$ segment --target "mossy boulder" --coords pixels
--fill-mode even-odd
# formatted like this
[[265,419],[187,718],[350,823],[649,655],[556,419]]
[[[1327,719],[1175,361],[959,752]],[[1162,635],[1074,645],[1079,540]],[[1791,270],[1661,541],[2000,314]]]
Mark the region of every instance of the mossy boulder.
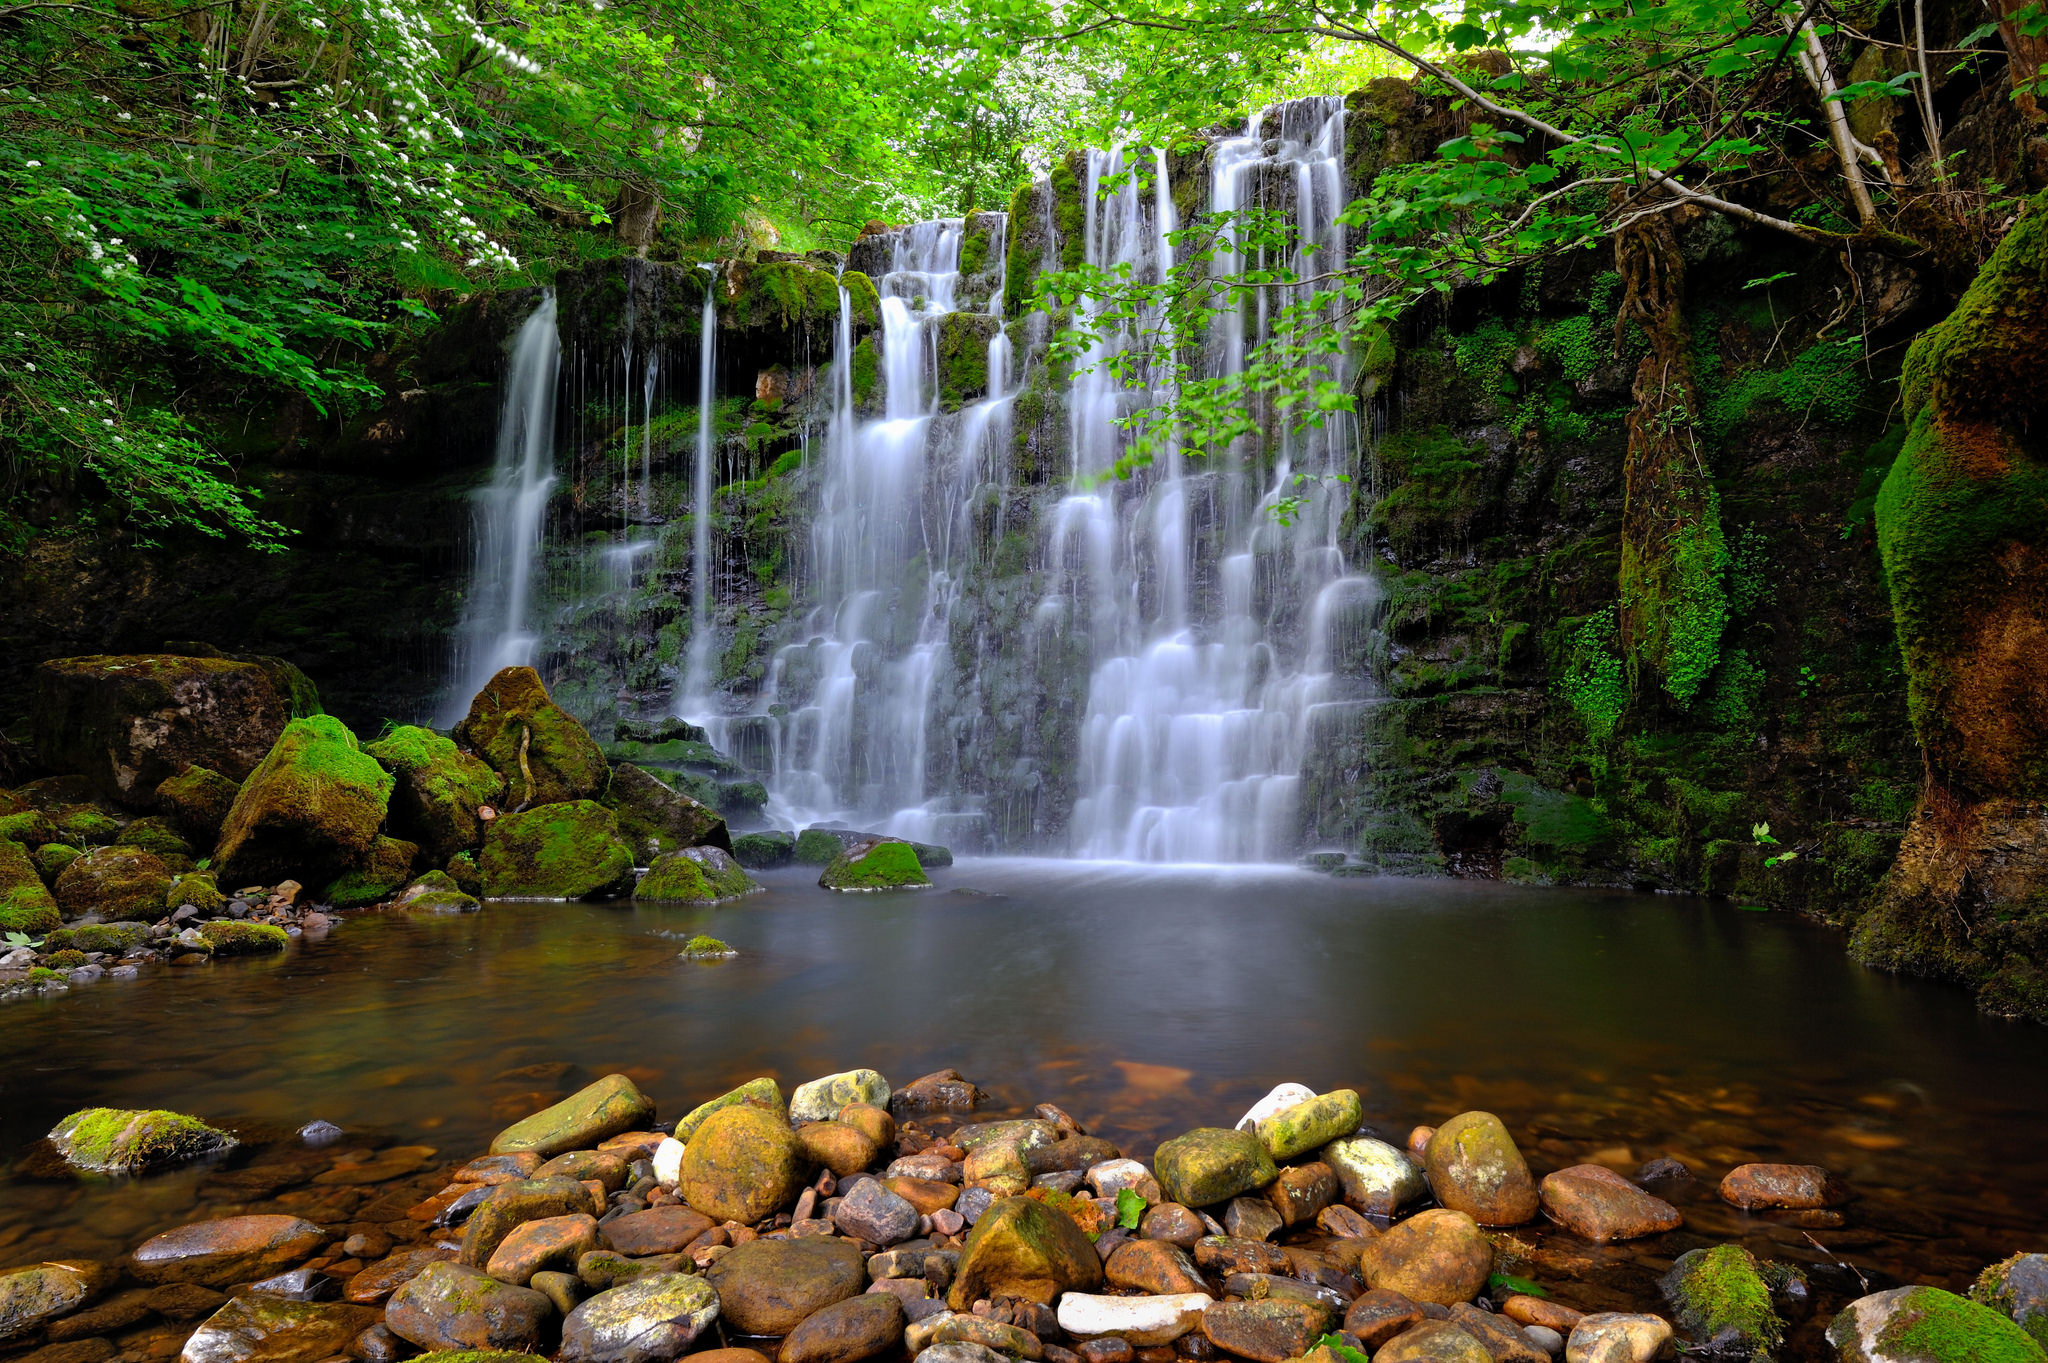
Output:
[[256,955],[283,952],[289,945],[290,938],[284,928],[275,925],[232,921],[210,922],[200,929],[200,938],[215,956]]
[[931,884],[914,850],[908,842],[875,839],[863,841],[845,849],[822,872],[818,882],[822,888],[853,892],[922,888]]
[[479,900],[462,890],[453,878],[441,871],[429,871],[403,888],[392,900],[393,907],[415,912],[442,913],[472,912],[480,908]]
[[390,774],[360,750],[355,737],[338,719],[325,715],[291,720],[269,753],[243,784],[225,822],[213,856],[214,868],[230,885],[276,883],[288,878],[319,885],[366,863],[385,819],[394,782]]
[[122,953],[134,947],[148,943],[151,939],[147,925],[134,922],[121,923],[85,924],[49,932],[45,945],[48,951],[73,949],[85,952]]
[[847,1106],[857,1104],[866,1105],[885,1112],[892,1092],[890,1084],[882,1074],[868,1067],[824,1076],[801,1085],[789,1096],[789,1120],[797,1125],[832,1120]]
[[604,754],[579,722],[551,700],[536,671],[528,667],[510,667],[499,671],[473,699],[469,712],[454,730],[454,740],[480,757],[505,781],[507,803],[516,809],[597,798],[605,792],[609,771]]
[[634,899],[645,902],[715,904],[744,896],[761,888],[745,872],[731,854],[714,846],[688,848],[658,856],[634,890]]
[[386,901],[407,884],[422,851],[417,844],[396,838],[381,836],[375,840],[368,858],[362,865],[337,878],[326,887],[324,898],[335,907],[344,909],[364,907]]
[[778,829],[765,832],[751,833],[735,836],[732,840],[732,848],[735,859],[747,870],[773,870],[789,865],[794,858],[796,840],[793,834]]
[[225,910],[228,899],[220,890],[212,873],[195,871],[178,875],[165,895],[164,907],[171,912],[189,904],[198,909],[202,915],[213,915]]
[[655,1118],[656,1108],[627,1076],[615,1073],[585,1087],[577,1093],[504,1129],[491,1143],[490,1154],[530,1151],[549,1159],[566,1151],[591,1148],[614,1135],[640,1129]]
[[1937,1288],[1912,1285],[1875,1293],[1852,1301],[1835,1318],[1826,1333],[1844,1363],[2048,1363],[2048,1352],[2013,1321],[1985,1306]]
[[65,843],[49,843],[36,848],[32,860],[46,884],[53,885],[65,867],[82,855],[81,849]]
[[1991,1307],[2011,1319],[2044,1347],[2048,1347],[2048,1253],[2020,1253],[1987,1267],[1979,1276],[1970,1293],[1972,1300]]
[[213,847],[240,790],[239,783],[209,768],[195,764],[160,783],[155,791],[157,807],[194,846]]
[[83,774],[103,796],[138,809],[154,804],[157,786],[194,764],[240,779],[256,768],[298,710],[288,689],[282,692],[271,671],[251,660],[155,654],[84,656],[47,661],[37,669],[31,726],[39,756],[53,767]]
[[609,783],[602,802],[615,811],[622,835],[633,845],[637,859],[650,865],[662,853],[708,845],[730,852],[733,844],[723,814],[679,791],[649,771],[623,761],[611,767]]
[[1049,1305],[1065,1292],[1093,1292],[1104,1283],[1102,1262],[1092,1241],[1070,1215],[1044,1202],[1022,1196],[999,1199],[982,1212],[962,1251],[958,1271],[948,1293],[948,1305],[955,1311],[968,1311],[978,1299],[1008,1296]]
[[792,850],[793,859],[797,864],[824,867],[833,862],[853,843],[861,840],[863,835],[851,830],[831,829],[812,827],[803,830],[795,839]]
[[9,1343],[41,1327],[47,1321],[69,1313],[91,1301],[119,1279],[118,1270],[89,1261],[54,1261],[0,1271],[0,1342]]
[[21,844],[0,839],[0,933],[19,932],[37,937],[58,927],[62,920],[57,902],[46,887],[35,863]]
[[580,899],[627,892],[633,885],[634,864],[631,847],[620,837],[613,812],[592,800],[572,800],[500,816],[490,824],[479,865],[485,896],[499,898]]
[[750,1225],[788,1206],[797,1196],[807,1169],[787,1120],[780,1114],[740,1103],[712,1113],[685,1143],[677,1190],[690,1207],[718,1222],[731,1220]]
[[1278,1178],[1278,1170],[1264,1145],[1253,1132],[1200,1127],[1161,1144],[1154,1153],[1155,1174],[1168,1200],[1190,1207],[1211,1206],[1263,1188]]
[[48,812],[59,835],[64,841],[83,847],[98,847],[112,844],[120,835],[123,825],[121,820],[92,804],[71,804],[55,807]]
[[66,918],[95,913],[106,919],[157,919],[164,915],[166,897],[175,877],[159,857],[141,848],[109,846],[92,849],[69,864],[59,876],[54,890],[58,907]]
[[699,1128],[715,1113],[734,1106],[750,1106],[781,1115],[786,1121],[787,1109],[783,1094],[773,1078],[760,1076],[698,1106],[676,1123],[673,1135],[679,1141],[688,1142]]
[[32,847],[57,842],[62,835],[56,824],[43,811],[27,809],[0,816],[0,841],[8,841]]
[[1708,1249],[1693,1249],[1680,1256],[1660,1285],[1672,1307],[1677,1327],[1684,1336],[1700,1345],[1735,1346],[1748,1356],[1768,1358],[1784,1338],[1785,1325],[1776,1308],[1771,1287],[1755,1257],[1740,1244],[1728,1243]]
[[470,852],[462,852],[449,859],[445,866],[446,873],[464,893],[479,895],[483,892],[483,879],[476,855]]
[[427,859],[437,865],[483,841],[483,826],[478,809],[499,802],[505,790],[504,779],[486,762],[460,749],[453,740],[420,726],[399,726],[363,749],[396,777],[390,810],[393,829],[418,844]]
[[115,841],[115,845],[138,847],[153,853],[174,872],[190,870],[193,866],[193,849],[171,820],[160,816],[148,816],[130,821]]
[[235,1138],[197,1119],[169,1111],[95,1108],[72,1113],[50,1131],[48,1138],[66,1162],[76,1168],[93,1172],[134,1173],[180,1163],[236,1147]]

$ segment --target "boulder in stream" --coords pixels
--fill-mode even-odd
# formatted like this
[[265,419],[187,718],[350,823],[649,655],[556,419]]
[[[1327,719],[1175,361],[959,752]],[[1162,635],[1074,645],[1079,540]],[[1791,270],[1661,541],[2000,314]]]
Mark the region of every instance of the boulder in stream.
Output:
[[363,749],[393,774],[396,781],[390,805],[393,829],[415,842],[428,862],[439,866],[458,853],[478,846],[484,838],[478,809],[497,804],[504,791],[504,780],[488,763],[460,749],[451,739],[419,726],[399,726]]
[[154,920],[162,917],[174,876],[162,860],[152,853],[137,847],[108,846],[95,848],[70,862],[56,880],[55,895],[57,906],[67,919],[94,913],[107,920]]
[[316,885],[360,867],[369,858],[387,814],[394,779],[358,746],[355,736],[337,719],[324,715],[290,721],[265,759],[245,781],[224,824],[213,858],[216,874],[231,885],[272,884],[289,878]]
[[490,826],[479,862],[483,892],[488,897],[574,900],[623,893],[632,888],[634,868],[632,849],[619,835],[614,813],[592,800],[578,799],[499,816]]
[[62,921],[57,902],[46,887],[35,862],[20,843],[0,839],[0,934],[15,932],[38,936],[57,928]]
[[692,846],[657,856],[634,889],[633,897],[640,901],[674,903],[717,904],[745,896],[760,889],[730,853],[716,846]]
[[609,770],[604,754],[582,725],[551,699],[537,672],[529,667],[505,667],[474,698],[467,716],[455,727],[454,740],[473,751],[505,780],[506,801],[517,809],[571,801],[595,800],[605,792]]
[[654,774],[629,762],[612,765],[609,783],[602,802],[615,811],[622,836],[634,845],[637,859],[649,864],[662,854],[695,847],[708,846],[731,852],[734,844],[722,813],[678,790]]
[[185,1162],[234,1148],[235,1138],[192,1117],[168,1111],[91,1108],[70,1114],[53,1128],[47,1138],[69,1165],[79,1169],[107,1173],[135,1173]]
[[822,888],[848,892],[879,891],[928,887],[931,883],[910,843],[892,839],[864,839],[845,848],[822,872],[818,882]]

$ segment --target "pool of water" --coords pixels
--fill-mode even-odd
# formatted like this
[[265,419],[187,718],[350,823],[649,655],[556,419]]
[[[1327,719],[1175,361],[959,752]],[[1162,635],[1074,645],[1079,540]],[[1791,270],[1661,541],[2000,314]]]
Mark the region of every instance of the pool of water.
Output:
[[[1733,1238],[1829,1272],[1963,1285],[1983,1263],[2038,1243],[2048,1192],[2048,1048],[2039,1029],[1980,1017],[1960,990],[1868,972],[1847,961],[1838,934],[1795,919],[1683,898],[1444,881],[1330,879],[1300,872],[1006,860],[961,863],[921,894],[832,896],[801,871],[765,875],[766,893],[706,911],[613,905],[497,904],[465,917],[364,914],[279,959],[164,970],[7,1007],[0,1050],[0,1264],[122,1253],[154,1230],[213,1211],[199,1171],[123,1184],[48,1178],[36,1158],[37,1139],[68,1111],[87,1105],[175,1108],[250,1132],[257,1162],[290,1146],[264,1143],[317,1117],[351,1129],[358,1145],[429,1145],[450,1161],[477,1153],[502,1126],[602,1073],[629,1072],[670,1116],[759,1073],[790,1085],[863,1064],[899,1082],[952,1065],[993,1094],[992,1111],[1052,1100],[1137,1155],[1190,1125],[1227,1125],[1276,1082],[1359,1089],[1370,1121],[1391,1138],[1473,1106],[1500,1114],[1539,1173],[1594,1158],[1626,1170],[1657,1155],[1684,1160],[1704,1181],[1679,1200],[1690,1228],[1649,1248],[1595,1251],[1529,1230],[1533,1266],[1639,1296],[1661,1259],[1702,1238]],[[1731,1213],[1710,1192],[1728,1166],[1751,1159],[1825,1163],[1857,1190],[1842,1226],[1814,1229]],[[742,955],[718,964],[678,959],[683,939],[701,931],[729,940]]]

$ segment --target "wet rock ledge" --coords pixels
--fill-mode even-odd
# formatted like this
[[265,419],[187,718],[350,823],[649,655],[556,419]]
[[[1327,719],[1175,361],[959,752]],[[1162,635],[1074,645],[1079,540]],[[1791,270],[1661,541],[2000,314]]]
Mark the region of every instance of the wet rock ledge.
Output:
[[[211,1173],[243,1206],[151,1237],[122,1262],[49,1261],[0,1272],[0,1357],[14,1363],[396,1363],[514,1363],[546,1355],[567,1363],[853,1363],[878,1357],[932,1363],[1360,1363],[1643,1363],[1677,1354],[1723,1359],[1784,1357],[1790,1331],[1847,1363],[2042,1363],[2048,1327],[2048,1254],[2021,1254],[1986,1269],[1969,1297],[1906,1283],[1834,1299],[1799,1266],[1756,1258],[1740,1241],[1694,1242],[1674,1258],[1652,1301],[1624,1301],[1596,1267],[1603,1247],[1655,1237],[1675,1249],[1686,1217],[1656,1191],[1692,1174],[1668,1159],[1627,1176],[1594,1162],[1534,1177],[1508,1129],[1489,1112],[1469,1111],[1397,1143],[1371,1135],[1357,1093],[1281,1085],[1231,1126],[1186,1131],[1139,1162],[1049,1103],[1011,1120],[976,1120],[985,1094],[950,1069],[897,1088],[865,1068],[819,1078],[785,1096],[772,1078],[755,1079],[666,1124],[628,1076],[614,1074],[504,1129],[484,1155],[450,1168],[427,1147],[348,1150],[349,1133],[316,1122],[300,1138],[341,1154]],[[143,1172],[228,1151],[235,1137],[178,1114],[91,1110],[59,1124],[46,1155],[85,1170]],[[1819,1166],[1747,1164],[1720,1180],[1717,1204],[1830,1228],[1852,1191]],[[1556,1228],[1545,1253],[1531,1241],[1539,1218]],[[301,1181],[267,1213],[245,1208]]]

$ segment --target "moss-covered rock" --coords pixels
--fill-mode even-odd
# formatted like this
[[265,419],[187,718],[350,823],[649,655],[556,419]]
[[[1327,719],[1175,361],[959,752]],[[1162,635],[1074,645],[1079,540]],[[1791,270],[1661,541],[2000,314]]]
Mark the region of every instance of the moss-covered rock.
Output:
[[1785,1325],[1777,1311],[1770,1285],[1755,1258],[1742,1245],[1732,1243],[1685,1252],[1662,1281],[1662,1290],[1672,1306],[1679,1331],[1698,1344],[1732,1342],[1750,1356],[1767,1359],[1782,1341]]
[[864,841],[846,849],[820,874],[819,883],[822,888],[854,892],[922,888],[931,884],[911,845],[903,841],[874,839]]
[[1155,1153],[1153,1169],[1168,1199],[1192,1207],[1210,1206],[1265,1187],[1278,1177],[1278,1171],[1262,1142],[1251,1132],[1202,1127],[1160,1144]]
[[1503,1122],[1491,1113],[1475,1111],[1459,1114],[1440,1125],[1430,1139],[1424,1153],[1425,1170],[1438,1201],[1446,1207],[1470,1215],[1480,1226],[1520,1226],[1536,1217],[1540,1196],[1529,1167]]
[[193,869],[193,849],[170,819],[160,816],[148,816],[130,821],[115,841],[115,845],[137,847],[154,854],[175,872]]
[[81,849],[64,843],[50,843],[36,848],[33,857],[34,864],[46,884],[53,885],[65,867],[82,855]]
[[386,901],[406,885],[420,856],[421,850],[415,843],[395,838],[379,836],[376,840],[367,859],[362,865],[331,882],[324,892],[325,899],[338,909],[358,908]]
[[284,928],[275,925],[232,921],[209,922],[199,930],[201,939],[215,956],[254,955],[282,952],[288,948],[290,939]]
[[773,870],[789,865],[794,858],[796,838],[790,833],[779,829],[765,832],[742,834],[733,838],[733,854],[741,866],[749,870]]
[[633,892],[636,900],[650,902],[713,904],[735,899],[760,889],[730,854],[716,847],[691,847],[657,857]]
[[393,907],[418,912],[443,913],[473,912],[480,908],[479,900],[462,890],[452,877],[441,871],[429,871],[403,888],[392,900]]
[[709,1116],[685,1144],[677,1190],[691,1208],[717,1221],[735,1220],[749,1225],[786,1207],[796,1197],[806,1171],[793,1133],[782,1115],[744,1104],[722,1108]]
[[55,824],[43,811],[28,809],[0,816],[0,841],[8,841],[32,847],[57,842],[62,835]]
[[198,909],[202,915],[214,915],[224,910],[229,900],[220,890],[213,873],[193,871],[176,876],[165,896],[164,907],[171,912],[188,905]]
[[860,840],[862,836],[854,831],[813,827],[804,829],[796,838],[792,850],[793,861],[801,865],[828,866],[835,860],[853,843]]
[[43,962],[44,966],[53,970],[68,971],[88,964],[86,953],[73,949],[49,951]]
[[739,953],[723,940],[702,934],[689,938],[679,955],[693,959],[720,959],[736,957]]
[[637,858],[650,865],[661,853],[705,845],[730,851],[733,845],[724,817],[716,810],[677,790],[654,774],[631,763],[621,762],[612,765],[609,783],[602,802],[615,811],[621,833],[634,847]]
[[85,924],[49,932],[45,945],[49,951],[69,949],[90,952],[121,954],[134,947],[148,943],[151,939],[147,925],[135,922],[120,923]]
[[1837,1315],[1826,1333],[1844,1363],[2045,1363],[2048,1352],[2016,1324],[1992,1309],[1935,1287],[1908,1286],[1872,1294],[1853,1301]]
[[63,841],[83,847],[97,847],[113,844],[123,828],[123,822],[104,810],[89,804],[74,804],[56,807],[49,811],[51,819]]
[[417,843],[428,861],[441,865],[457,853],[479,846],[484,838],[478,808],[498,803],[505,790],[504,780],[488,763],[459,749],[453,740],[419,726],[400,726],[362,749],[396,776],[390,810],[393,830]]
[[450,858],[446,864],[446,873],[465,894],[478,895],[482,893],[483,880],[476,855],[470,852],[461,852]]
[[634,864],[631,847],[620,837],[614,812],[591,800],[572,800],[499,816],[489,827],[479,865],[485,896],[499,898],[581,899],[623,893],[632,887]]
[[18,843],[0,839],[0,933],[17,932],[38,936],[58,927],[61,921],[59,908],[26,850]]
[[143,1111],[95,1108],[70,1114],[51,1131],[48,1138],[66,1162],[79,1169],[97,1172],[136,1173],[228,1150],[237,1144],[233,1137],[191,1117],[164,1110]]
[[515,809],[597,798],[605,791],[609,768],[602,750],[578,722],[553,701],[533,668],[512,666],[497,673],[473,700],[466,718],[454,729],[455,740],[475,753],[503,778],[506,788],[505,800]]
[[490,1144],[491,1154],[531,1151],[547,1159],[571,1150],[588,1149],[615,1135],[644,1128],[656,1116],[655,1106],[626,1075],[614,1074],[594,1082],[573,1095],[504,1129]]
[[55,888],[56,905],[67,918],[94,912],[106,919],[155,919],[163,917],[165,898],[175,877],[158,857],[138,847],[98,847],[70,863],[59,876]]
[[1342,1089],[1282,1109],[1256,1123],[1256,1134],[1275,1161],[1290,1160],[1356,1131],[1362,1119],[1362,1102],[1354,1090]]
[[186,840],[196,846],[211,848],[216,842],[240,788],[239,783],[209,768],[195,764],[160,783],[155,790],[157,807],[176,827]]
[[317,885],[358,867],[369,857],[387,812],[394,779],[360,749],[354,735],[338,719],[322,715],[290,721],[271,750],[243,784],[225,823],[213,856],[214,868],[229,884],[275,883],[288,878]]
[[1103,1283],[1102,1262],[1089,1238],[1070,1215],[1041,1201],[1022,1196],[999,1199],[982,1212],[962,1251],[958,1271],[948,1295],[948,1304],[956,1311],[967,1311],[977,1299],[1012,1296],[1049,1305],[1065,1292],[1092,1292]]
[[2048,1253],[2020,1253],[1989,1266],[1980,1275],[1970,1292],[1971,1300],[1990,1307],[2011,1319],[2044,1347],[2048,1347]]
[[89,1302],[118,1280],[119,1270],[89,1261],[57,1261],[0,1271],[0,1340],[13,1348],[20,1337],[38,1330],[44,1322],[75,1310]]
[[785,1121],[787,1110],[784,1097],[774,1079],[760,1076],[698,1106],[676,1123],[673,1134],[678,1141],[688,1142],[700,1126],[715,1113],[734,1106],[751,1106],[782,1115]]

